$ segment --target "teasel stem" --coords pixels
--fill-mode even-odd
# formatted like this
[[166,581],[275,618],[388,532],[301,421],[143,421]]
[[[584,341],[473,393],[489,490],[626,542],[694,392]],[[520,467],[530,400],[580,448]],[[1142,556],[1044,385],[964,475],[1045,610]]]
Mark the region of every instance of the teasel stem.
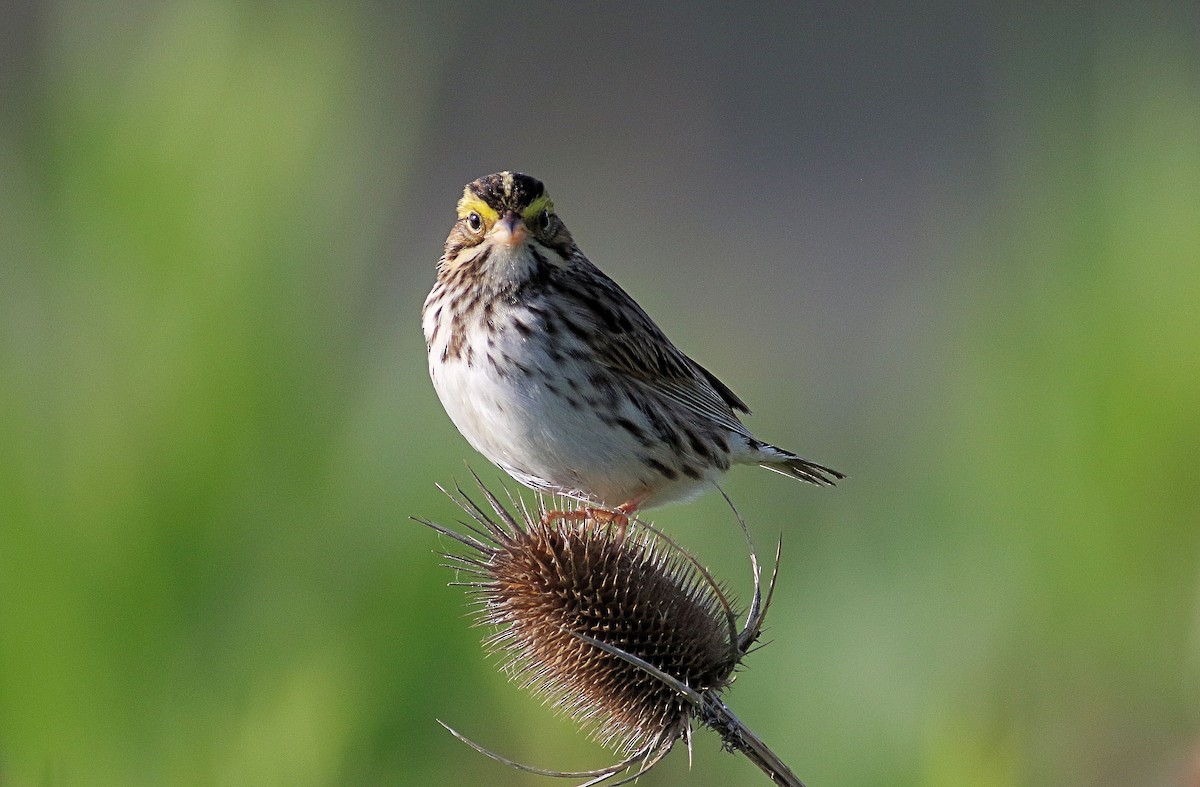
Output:
[[540,497],[537,512],[509,492],[507,507],[474,476],[488,504],[481,507],[458,487],[447,493],[471,519],[460,531],[422,519],[417,520],[468,548],[469,554],[442,553],[451,567],[472,577],[461,582],[480,605],[478,623],[498,629],[484,644],[505,659],[504,671],[579,722],[592,737],[625,753],[627,757],[605,768],[583,771],[557,771],[525,765],[496,754],[442,723],[454,735],[484,755],[522,771],[550,777],[585,779],[578,787],[605,783],[610,787],[634,781],[658,764],[681,738],[687,742],[690,762],[692,723],[697,722],[717,732],[727,750],[741,752],[779,786],[804,787],[803,783],[762,740],[742,723],[720,697],[742,660],[759,639],[778,576],[781,542],[764,596],[761,569],[747,525],[723,491],[747,542],[753,577],[753,593],[744,628],[737,630],[734,608],[721,585],[698,560],[668,536],[640,519],[607,519],[600,515],[546,518],[546,500]]
[[805,787],[804,783],[790,769],[762,740],[741,722],[728,706],[718,697],[706,692],[706,703],[700,716],[700,721],[719,734],[727,747],[731,750],[740,752],[758,767],[777,785],[784,787]]
[[678,692],[691,704],[700,723],[718,733],[729,750],[742,753],[764,772],[774,783],[783,787],[806,787],[803,783],[771,749],[739,719],[714,690],[707,690],[702,693],[694,691],[673,677],[658,669],[644,660],[582,634],[575,635],[595,647],[617,656],[636,666]]

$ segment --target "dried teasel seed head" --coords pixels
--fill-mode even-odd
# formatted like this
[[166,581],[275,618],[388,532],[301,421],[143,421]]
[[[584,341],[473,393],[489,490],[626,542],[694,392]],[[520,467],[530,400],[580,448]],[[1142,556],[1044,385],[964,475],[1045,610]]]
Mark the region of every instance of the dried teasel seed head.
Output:
[[667,748],[685,732],[698,709],[679,691],[621,654],[628,654],[698,693],[716,694],[728,685],[742,653],[731,607],[720,588],[694,560],[656,531],[641,525],[597,516],[585,509],[547,522],[543,512],[512,514],[485,490],[494,510],[486,511],[464,497],[456,499],[478,524],[472,536],[427,523],[471,548],[469,554],[447,555],[459,569],[474,574],[474,580],[466,583],[479,605],[479,623],[497,629],[484,643],[503,659],[505,672],[575,720],[598,742],[627,754]]

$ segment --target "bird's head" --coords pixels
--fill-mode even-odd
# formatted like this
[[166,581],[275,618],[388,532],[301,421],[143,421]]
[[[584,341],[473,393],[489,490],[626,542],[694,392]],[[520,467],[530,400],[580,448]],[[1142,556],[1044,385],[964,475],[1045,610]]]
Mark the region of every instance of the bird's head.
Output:
[[541,181],[527,175],[505,171],[483,177],[467,185],[457,206],[457,219],[447,239],[439,270],[442,275],[469,272],[482,281],[499,286],[518,286],[528,280],[568,264],[575,251],[571,236],[555,212],[553,204]]

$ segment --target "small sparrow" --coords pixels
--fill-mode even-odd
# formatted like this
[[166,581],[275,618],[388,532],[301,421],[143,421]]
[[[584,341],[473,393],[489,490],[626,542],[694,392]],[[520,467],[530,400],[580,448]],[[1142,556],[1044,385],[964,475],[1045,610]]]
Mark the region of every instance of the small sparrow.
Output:
[[521,483],[534,489],[581,499],[623,514],[693,497],[714,484],[734,464],[753,464],[815,484],[832,485],[843,474],[753,437],[735,413],[750,413],[744,402],[711,373],[680,351],[631,297],[587,259],[564,226],[541,182],[525,174],[500,172],[467,184],[437,269],[437,281],[424,303],[422,318],[431,378],[446,412],[473,447]]

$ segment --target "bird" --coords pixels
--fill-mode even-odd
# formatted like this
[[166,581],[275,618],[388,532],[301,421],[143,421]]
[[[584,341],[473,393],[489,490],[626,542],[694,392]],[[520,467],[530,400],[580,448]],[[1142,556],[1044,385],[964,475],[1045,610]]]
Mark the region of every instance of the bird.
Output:
[[446,413],[473,448],[520,483],[537,491],[571,498],[623,516],[670,503],[686,501],[713,487],[734,464],[755,465],[817,485],[833,486],[844,474],[756,438],[738,418],[750,409],[726,384],[675,346],[633,298],[585,256],[562,221],[541,180],[505,170],[466,184],[436,269],[436,280],[421,309],[430,378]]

